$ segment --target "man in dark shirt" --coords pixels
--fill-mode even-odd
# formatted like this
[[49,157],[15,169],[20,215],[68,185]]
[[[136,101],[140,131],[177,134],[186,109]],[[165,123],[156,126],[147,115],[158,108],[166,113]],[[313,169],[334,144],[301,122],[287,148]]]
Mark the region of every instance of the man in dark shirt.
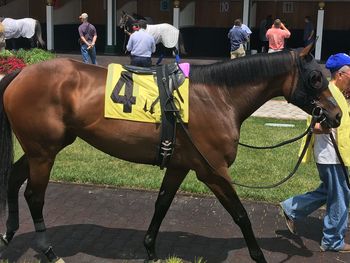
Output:
[[234,25],[231,29],[228,34],[228,38],[230,39],[231,46],[231,50],[230,55],[231,53],[231,59],[232,59],[245,56],[245,51],[244,46],[243,44],[248,41],[249,37],[246,31],[244,31],[241,27],[242,24],[239,18],[234,21]]
[[88,14],[86,13],[82,13],[79,17],[82,23],[79,27],[78,30],[80,38],[81,52],[84,64],[85,63],[89,63],[90,59],[92,64],[97,64],[96,59],[96,53],[95,44],[97,39],[97,35],[95,27],[90,23],[88,21]]

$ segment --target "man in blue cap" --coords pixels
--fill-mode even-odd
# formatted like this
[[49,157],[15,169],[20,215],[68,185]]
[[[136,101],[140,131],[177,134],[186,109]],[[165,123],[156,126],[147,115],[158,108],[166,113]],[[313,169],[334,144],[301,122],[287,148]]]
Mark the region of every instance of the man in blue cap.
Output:
[[337,142],[341,157],[346,167],[350,167],[350,108],[346,99],[350,93],[350,57],[344,53],[339,53],[329,57],[326,63],[326,68],[330,70],[331,74],[331,80],[329,84],[329,88],[332,94],[342,111],[341,125],[336,129],[323,128],[318,122],[314,129],[313,140],[302,162],[310,161],[312,154],[318,170],[321,183],[317,189],[304,194],[292,197],[280,203],[286,222],[288,228],[294,235],[296,232],[294,221],[307,216],[322,206],[326,204],[326,214],[323,220],[323,235],[320,247],[321,251],[325,251],[350,252],[350,245],[345,243],[344,239],[348,224],[348,211],[350,195],[350,191],[346,183],[346,176],[333,145],[329,133],[332,133]]

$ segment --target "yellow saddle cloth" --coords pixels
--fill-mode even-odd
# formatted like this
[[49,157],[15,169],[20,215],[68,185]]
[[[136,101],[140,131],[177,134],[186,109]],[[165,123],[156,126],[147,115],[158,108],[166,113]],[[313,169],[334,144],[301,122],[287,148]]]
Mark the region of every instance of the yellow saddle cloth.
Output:
[[[157,83],[154,75],[144,75],[132,73],[126,70],[119,64],[109,64],[108,69],[105,97],[105,117],[119,119],[153,123],[161,123],[161,112],[159,99],[157,99],[159,94]],[[187,77],[184,82],[178,89],[183,100],[182,102],[177,93],[174,91],[175,103],[184,122],[188,124],[189,114],[189,81]]]

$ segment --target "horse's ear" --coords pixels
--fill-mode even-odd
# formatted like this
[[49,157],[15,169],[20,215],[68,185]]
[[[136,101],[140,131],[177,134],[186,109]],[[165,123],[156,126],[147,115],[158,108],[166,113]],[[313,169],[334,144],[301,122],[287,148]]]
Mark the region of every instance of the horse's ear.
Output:
[[122,11],[122,14],[125,15],[126,15],[126,13],[123,9]]
[[311,52],[312,51],[314,50],[316,42],[317,42],[318,38],[318,35],[315,40],[307,46],[300,52],[299,56],[302,57],[309,55]]

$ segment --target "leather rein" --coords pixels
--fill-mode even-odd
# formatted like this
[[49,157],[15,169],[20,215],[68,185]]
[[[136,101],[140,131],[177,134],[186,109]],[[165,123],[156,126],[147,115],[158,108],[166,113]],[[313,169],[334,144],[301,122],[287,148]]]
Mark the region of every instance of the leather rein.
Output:
[[[279,186],[284,183],[297,173],[296,172],[299,167],[302,160],[310,143],[314,127],[316,123],[321,117],[323,115],[323,111],[320,107],[316,106],[312,112],[312,119],[310,124],[306,131],[302,134],[296,137],[276,145],[263,147],[257,146],[253,146],[242,143],[237,143],[242,146],[257,149],[271,149],[283,146],[290,143],[294,142],[302,138],[307,135],[306,142],[304,146],[297,162],[294,168],[290,174],[286,177],[280,181],[276,183],[268,185],[258,186],[247,185],[231,181],[231,184],[243,187],[255,189],[268,189],[273,188]],[[176,117],[178,120],[188,138],[193,146],[197,152],[205,162],[211,171],[215,174],[220,175],[216,169],[211,164],[207,158],[201,152],[193,141],[191,136],[180,115],[179,112],[175,112]],[[350,189],[350,185],[348,171],[344,164],[337,145],[332,133],[329,133],[338,158],[342,167],[348,188]],[[300,63],[298,60],[298,70],[305,85],[309,85],[309,84],[302,73],[300,67]],[[316,71],[311,71],[312,74]]]

